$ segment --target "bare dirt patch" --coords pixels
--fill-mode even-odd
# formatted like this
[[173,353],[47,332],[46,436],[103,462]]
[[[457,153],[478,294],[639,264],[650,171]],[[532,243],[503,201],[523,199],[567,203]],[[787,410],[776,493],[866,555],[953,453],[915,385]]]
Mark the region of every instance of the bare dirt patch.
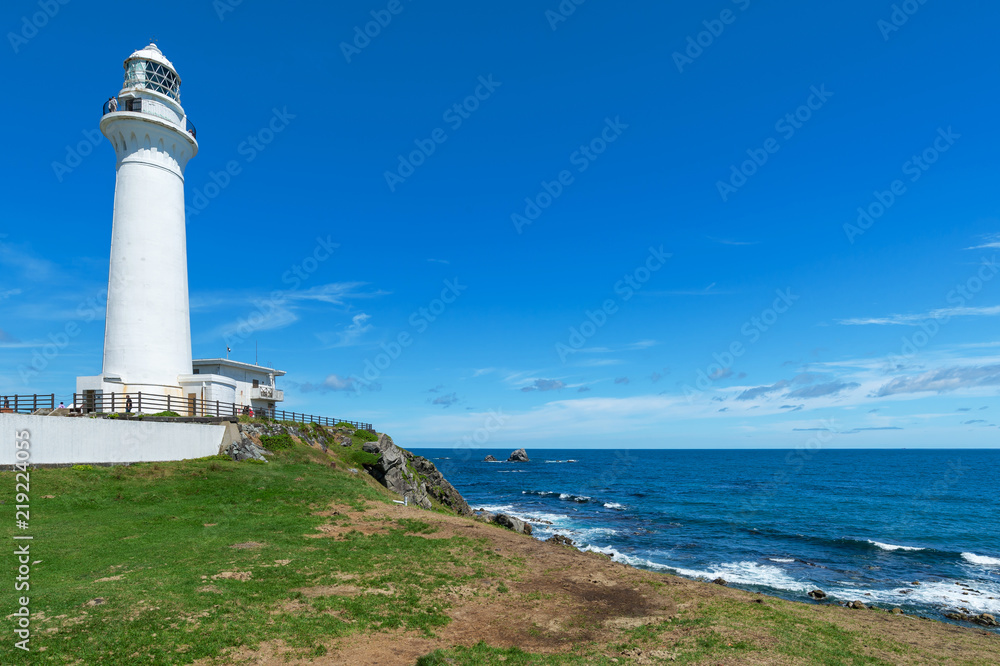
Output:
[[252,578],[252,572],[226,571],[211,576],[212,580],[226,579],[230,580],[247,581]]

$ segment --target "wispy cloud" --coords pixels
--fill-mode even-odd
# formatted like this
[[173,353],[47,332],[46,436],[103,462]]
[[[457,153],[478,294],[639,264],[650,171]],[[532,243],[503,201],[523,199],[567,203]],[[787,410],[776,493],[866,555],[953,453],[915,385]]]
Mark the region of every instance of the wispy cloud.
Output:
[[329,374],[323,382],[319,384],[305,383],[299,386],[301,392],[306,393],[317,392],[321,393],[334,392],[355,392],[361,389],[376,391],[381,389],[381,385],[377,383],[359,383],[355,377],[342,377],[336,374]]
[[940,320],[954,317],[977,316],[995,316],[1000,315],[1000,306],[971,307],[963,306],[964,307],[941,308],[922,314],[895,314],[884,317],[864,318],[855,318],[838,320],[838,324],[859,326],[864,325],[899,325],[918,326],[932,319]]
[[835,395],[845,390],[858,388],[861,384],[854,382],[848,382],[835,381],[826,383],[803,387],[789,392],[786,397],[794,399],[807,399]]
[[982,244],[970,247],[965,249],[971,250],[986,249],[1000,249],[1000,234],[992,234],[984,237],[984,241]]
[[899,377],[884,385],[875,392],[874,397],[883,397],[909,393],[930,392],[943,393],[962,389],[1000,385],[1000,363],[999,365],[948,367],[935,370],[911,377]]
[[562,389],[566,387],[565,383],[559,380],[547,379],[536,379],[533,383],[520,389],[523,392],[542,391],[542,392]]
[[336,348],[354,346],[362,343],[364,334],[374,328],[368,322],[372,317],[365,313],[360,313],[352,317],[352,323],[341,329],[330,332],[318,333],[316,335],[326,348]]
[[753,400],[787,388],[791,384],[786,380],[781,380],[771,385],[760,386],[747,389],[740,393],[735,400],[744,401]]
[[625,376],[621,377],[619,377],[614,380],[615,385],[616,384],[622,384],[626,385],[630,383],[630,381],[629,377]]
[[446,408],[458,403],[460,400],[455,392],[447,395],[440,396],[432,400],[430,400],[431,404],[442,406]]

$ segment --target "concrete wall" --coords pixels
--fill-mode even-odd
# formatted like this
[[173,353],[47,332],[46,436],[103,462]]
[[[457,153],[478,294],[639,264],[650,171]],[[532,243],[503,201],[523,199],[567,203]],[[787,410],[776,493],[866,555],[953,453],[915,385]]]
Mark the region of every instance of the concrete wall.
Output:
[[7,467],[15,463],[17,433],[29,432],[31,464],[119,463],[166,461],[173,461],[205,457],[219,454],[226,430],[226,425],[170,423],[8,414],[0,414],[0,465]]

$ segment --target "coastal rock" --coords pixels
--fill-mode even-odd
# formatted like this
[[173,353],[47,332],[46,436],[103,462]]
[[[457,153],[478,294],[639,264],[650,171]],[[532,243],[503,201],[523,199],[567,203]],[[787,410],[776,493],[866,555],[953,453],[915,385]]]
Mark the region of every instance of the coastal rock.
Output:
[[381,434],[377,442],[366,442],[363,447],[364,452],[380,455],[376,463],[364,466],[367,472],[380,483],[391,491],[426,509],[430,509],[432,505],[425,485],[407,463],[407,458],[402,449],[396,446],[388,435]]
[[809,597],[815,600],[820,600],[825,599],[828,595],[824,591],[817,589],[807,593]]
[[563,535],[556,534],[545,541],[548,543],[552,543],[566,546],[573,547],[574,543],[571,539]]
[[366,471],[388,489],[406,498],[425,509],[432,508],[431,497],[460,515],[469,516],[474,513],[462,496],[430,460],[412,453],[395,445],[389,435],[381,434],[376,442],[367,442],[362,446],[365,452],[380,455],[377,463],[365,466]]
[[901,608],[895,607],[897,608],[892,608],[889,612],[896,615],[900,615],[904,614],[904,612]]
[[508,458],[507,462],[528,462],[529,459],[526,453],[525,449],[521,448],[512,452]]
[[484,460],[484,462],[498,462],[496,458],[491,454],[489,456],[488,454]]
[[500,514],[496,514],[492,522],[496,524],[511,530],[517,533],[528,535],[532,534],[532,528],[530,524],[502,513]]
[[726,580],[720,577],[712,581],[710,581],[714,584],[722,586],[727,586],[728,584]]
[[994,615],[984,613],[972,618],[971,621],[982,626],[995,627],[1000,626]]
[[859,610],[864,610],[868,608],[865,604],[860,601],[855,600],[847,604],[847,607],[852,609]]
[[403,449],[404,455],[409,455],[411,464],[425,485],[428,494],[441,503],[455,511],[460,515],[467,516],[472,515],[472,510],[462,496],[442,474],[430,460],[420,456],[414,456]]

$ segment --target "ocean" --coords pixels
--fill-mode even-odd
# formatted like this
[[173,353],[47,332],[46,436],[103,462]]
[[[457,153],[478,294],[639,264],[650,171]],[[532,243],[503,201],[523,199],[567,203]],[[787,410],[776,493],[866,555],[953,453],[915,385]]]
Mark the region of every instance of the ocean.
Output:
[[808,590],[822,589],[833,602],[859,601],[939,619],[952,610],[1000,615],[1000,502],[997,495],[1000,466],[999,450],[827,450],[809,451],[749,450],[528,450],[528,463],[482,462],[487,453],[505,461],[510,451],[481,449],[470,461],[451,449],[418,449],[413,452],[431,459],[474,508],[507,513],[532,523],[535,537],[543,540],[557,533],[571,538],[580,549],[600,552],[636,567],[694,578],[725,579],[731,586],[809,603]]

